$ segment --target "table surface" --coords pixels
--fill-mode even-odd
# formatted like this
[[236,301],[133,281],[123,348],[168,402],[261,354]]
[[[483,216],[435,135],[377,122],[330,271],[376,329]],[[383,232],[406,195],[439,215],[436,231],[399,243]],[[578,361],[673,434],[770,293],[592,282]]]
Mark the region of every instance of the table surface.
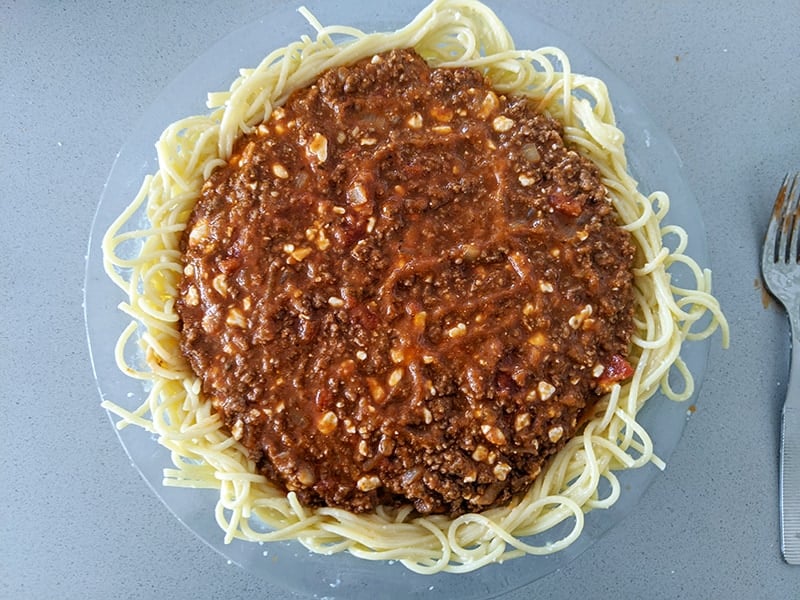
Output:
[[[94,211],[117,151],[158,92],[215,41],[277,5],[276,1],[215,0],[206,2],[45,3],[15,2],[0,4],[0,143],[2,226],[0,230],[0,378],[2,449],[0,480],[6,508],[0,520],[0,598],[84,597],[171,597],[295,598],[277,585],[230,565],[173,518],[131,466],[100,404],[88,354],[82,308],[86,248]],[[705,220],[715,289],[731,324],[731,348],[722,351],[718,336],[712,341],[706,378],[682,438],[667,467],[625,521],[564,568],[504,597],[733,598],[797,598],[800,594],[800,567],[788,567],[780,557],[777,497],[779,417],[790,349],[785,313],[766,299],[759,284],[758,254],[768,214],[784,172],[800,168],[800,62],[797,57],[800,5],[796,0],[765,2],[672,2],[539,0],[530,3],[546,22],[572,33],[628,83],[674,142]]]

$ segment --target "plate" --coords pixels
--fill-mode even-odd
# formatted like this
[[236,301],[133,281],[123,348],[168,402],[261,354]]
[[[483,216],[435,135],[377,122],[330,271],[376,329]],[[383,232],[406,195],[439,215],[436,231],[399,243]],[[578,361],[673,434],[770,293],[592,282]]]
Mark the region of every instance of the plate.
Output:
[[[398,563],[365,561],[346,554],[327,556],[312,554],[296,542],[260,544],[236,540],[227,546],[213,516],[217,492],[162,487],[162,469],[171,466],[169,454],[146,430],[129,427],[117,433],[134,466],[175,517],[227,560],[290,590],[320,598],[369,599],[379,592],[382,597],[474,600],[495,597],[529,583],[569,563],[629,514],[660,471],[653,466],[619,473],[623,494],[612,508],[588,513],[581,537],[565,550],[550,556],[529,556],[482,568],[470,574],[416,575]],[[144,176],[158,169],[154,143],[168,124],[184,116],[206,112],[206,92],[227,89],[242,67],[256,66],[268,52],[313,31],[294,6],[283,6],[222,39],[179,75],[152,104],[119,152],[106,183],[93,223],[87,260],[85,288],[85,321],[94,371],[101,397],[130,409],[140,404],[146,392],[141,383],[120,373],[113,358],[116,339],[130,320],[116,308],[123,296],[103,271],[101,245],[103,233],[137,193]],[[540,21],[532,12],[506,1],[489,2],[506,24],[519,48],[560,47],[568,54],[574,72],[597,76],[607,83],[620,130],[624,131],[630,170],[644,194],[661,189],[671,197],[671,210],[665,222],[682,226],[690,236],[687,253],[703,266],[707,263],[704,228],[700,210],[686,182],[680,160],[670,141],[632,91],[592,52],[566,34]],[[349,24],[368,31],[393,30],[407,23],[427,3],[423,0],[377,6],[354,1],[328,3],[320,0],[306,5],[323,24]],[[687,417],[687,403],[676,403],[656,394],[638,415],[653,439],[658,457],[667,460],[679,442]],[[685,344],[682,355],[694,377],[697,395],[705,371],[709,341]],[[672,280],[679,285],[687,273],[675,272]]]

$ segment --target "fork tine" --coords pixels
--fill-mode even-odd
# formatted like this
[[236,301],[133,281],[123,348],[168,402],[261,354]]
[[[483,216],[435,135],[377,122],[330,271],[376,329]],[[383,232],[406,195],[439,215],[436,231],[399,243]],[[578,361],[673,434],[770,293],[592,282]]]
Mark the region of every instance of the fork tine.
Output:
[[791,205],[791,197],[788,193],[792,187],[788,173],[784,179],[779,195],[781,198],[781,209],[779,217],[780,219],[778,232],[777,251],[777,262],[789,262],[791,243],[791,234],[793,222],[793,213]]
[[791,238],[788,242],[787,253],[787,262],[797,263],[800,258],[800,220],[800,174],[796,173],[786,194],[788,199],[786,203],[786,210],[787,218],[791,217],[792,223],[792,227]]
[[783,220],[783,210],[786,194],[788,178],[788,173],[784,179],[775,201],[766,233],[762,260],[765,266],[768,263],[775,263],[780,260],[781,236],[781,232]]
[[784,178],[776,204],[780,201],[780,207],[776,246],[776,262],[789,263],[792,259],[792,241],[795,217],[797,209],[797,204],[796,199],[792,197],[793,180],[788,173]]

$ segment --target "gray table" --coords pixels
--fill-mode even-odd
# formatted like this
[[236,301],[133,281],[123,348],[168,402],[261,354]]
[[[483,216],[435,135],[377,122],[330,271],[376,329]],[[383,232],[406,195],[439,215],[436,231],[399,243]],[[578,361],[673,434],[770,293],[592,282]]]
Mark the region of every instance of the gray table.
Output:
[[[205,2],[47,3],[10,2],[0,4],[0,204],[0,357],[1,439],[0,482],[5,508],[0,519],[0,596],[7,598],[217,597],[250,599],[290,597],[282,589],[228,564],[175,520],[131,467],[99,403],[86,348],[81,302],[86,245],[95,206],[116,153],[143,110],[174,76],[216,40],[277,4],[272,1]],[[722,352],[715,337],[704,387],[684,435],[667,468],[625,522],[566,567],[506,597],[510,598],[800,598],[800,567],[785,566],[779,552],[776,468],[779,414],[788,356],[787,323],[780,309],[764,301],[758,282],[757,254],[769,209],[784,171],[800,168],[800,2],[703,2],[596,2],[538,0],[534,4],[548,22],[571,31],[631,85],[675,143],[705,218],[716,290],[731,323],[732,348]]]

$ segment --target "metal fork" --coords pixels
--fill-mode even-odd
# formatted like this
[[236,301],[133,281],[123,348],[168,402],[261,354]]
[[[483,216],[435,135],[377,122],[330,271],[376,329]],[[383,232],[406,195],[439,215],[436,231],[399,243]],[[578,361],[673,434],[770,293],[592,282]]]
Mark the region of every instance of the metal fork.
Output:
[[783,557],[788,564],[800,565],[800,172],[792,176],[786,175],[777,196],[766,235],[762,256],[762,277],[770,292],[782,303],[788,314],[792,336],[791,363],[781,424],[780,499],[782,543]]

